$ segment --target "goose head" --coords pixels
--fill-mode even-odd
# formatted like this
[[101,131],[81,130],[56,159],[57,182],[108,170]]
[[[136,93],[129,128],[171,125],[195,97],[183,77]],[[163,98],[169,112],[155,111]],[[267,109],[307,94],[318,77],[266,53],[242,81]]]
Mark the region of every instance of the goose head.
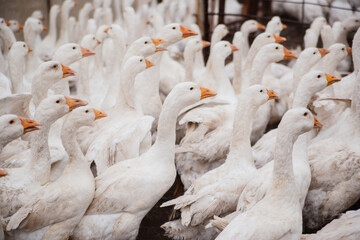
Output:
[[60,12],[60,6],[58,4],[54,4],[53,6],[52,4],[50,11],[50,15],[54,15],[57,16]]
[[231,44],[227,41],[219,41],[214,47],[214,51],[213,49],[214,55],[215,56],[225,60],[232,52],[239,50],[235,46]]
[[146,57],[151,55],[155,53],[156,52],[166,50],[165,48],[158,48],[157,46],[168,41],[164,40],[165,39],[155,39],[148,37],[141,37],[133,42],[129,48],[129,50],[134,51],[136,51],[138,55]]
[[62,11],[70,12],[71,9],[76,5],[77,5],[77,2],[74,0],[65,0],[62,5],[61,10],[62,8]]
[[82,47],[79,45],[75,43],[69,43],[61,46],[57,49],[55,53],[53,58],[60,61],[65,64],[69,65],[81,59],[81,58],[91,56],[95,54],[94,52]]
[[33,120],[21,118],[21,117],[11,114],[7,114],[0,117],[0,142],[4,145],[12,141],[26,133],[34,131],[40,129],[37,127],[41,126],[41,124]]
[[1,18],[0,18],[0,26],[7,26],[7,22],[6,24],[7,21],[5,19]]
[[240,49],[241,49],[244,44],[244,40],[245,41],[243,33],[241,31],[237,31],[234,35],[233,41],[233,45]]
[[84,14],[84,15],[88,16],[93,9],[92,4],[88,2],[86,3],[85,3],[81,10]]
[[265,32],[260,34],[254,39],[254,41],[252,45],[257,46],[262,46],[271,43],[280,43],[286,41],[286,38],[279,36],[276,35],[271,33]]
[[35,33],[35,34],[39,34],[43,31],[47,31],[47,28],[42,24],[41,20],[40,20],[36,18],[31,17],[27,19],[24,26],[24,32],[27,32],[31,31]]
[[124,32],[120,25],[116,24],[111,24],[109,28],[105,29],[105,33],[112,39],[124,39]]
[[321,48],[310,47],[305,49],[304,49],[299,56],[298,60],[297,61],[298,63],[310,66],[314,66],[318,61],[327,54],[329,53],[329,51],[325,49]]
[[187,41],[185,48],[186,49],[188,49],[184,51],[186,52],[188,51],[193,52],[198,52],[202,50],[204,48],[210,46],[210,42],[199,40],[201,39],[189,39],[191,40]]
[[64,78],[75,75],[75,71],[63,65],[58,61],[50,61],[42,63],[37,70],[38,76],[41,76],[42,79],[45,79],[52,83],[54,83]]
[[35,18],[39,20],[45,20],[45,18],[42,12],[43,11],[37,10],[35,10],[30,17],[33,18]]
[[316,18],[315,18],[310,27],[312,29],[317,32],[321,32],[319,31],[323,28],[322,27],[326,25],[327,23],[326,19],[323,17],[318,17]]
[[347,31],[352,31],[357,30],[360,26],[360,19],[355,17],[350,17],[346,19],[342,22],[342,24],[343,28]]
[[109,26],[105,25],[101,25],[97,30],[95,35],[98,40],[102,42],[109,37],[108,32],[109,28],[110,30]]
[[272,44],[268,44],[262,47],[259,52],[258,55],[265,59],[267,59],[268,62],[276,62],[282,60],[296,59],[297,57],[290,51],[282,45],[280,44],[274,43],[270,43]]
[[333,84],[340,81],[342,79],[341,78],[328,74],[327,74],[322,71],[314,70],[315,71],[311,71],[303,76],[299,84],[298,88],[301,89],[305,89],[309,92],[311,96],[316,93]]
[[86,35],[82,38],[81,45],[82,46],[87,49],[92,50],[90,51],[95,51],[95,48],[100,44],[102,43],[97,39],[96,39],[95,35],[91,34],[88,34]]
[[143,57],[139,56],[133,56],[129,58],[124,65],[123,69],[126,73],[127,72],[131,73],[131,75],[136,75],[141,72],[150,67],[154,66],[155,65]]
[[190,29],[185,27],[182,25],[176,23],[172,23],[165,26],[160,30],[159,34],[160,38],[168,40],[166,41],[168,42],[160,44],[162,47],[166,47],[179,41],[183,39],[188,37],[197,35],[198,33]]
[[82,100],[62,95],[52,95],[43,100],[39,105],[36,110],[35,117],[35,119],[39,119],[38,121],[44,125],[45,124],[51,124],[66,114],[79,107],[87,105],[87,102],[86,102]]
[[261,85],[253,85],[249,87],[244,91],[244,97],[249,100],[248,102],[246,103],[257,108],[264,104],[268,101],[274,99],[278,99],[278,95],[273,91],[268,89],[265,87]]
[[213,32],[213,35],[215,35],[219,37],[219,39],[221,39],[226,36],[229,32],[228,27],[227,29],[226,25],[222,24],[220,24],[216,26]]
[[265,26],[261,24],[255,20],[247,20],[242,24],[241,29],[240,31],[248,34],[254,32],[258,30],[265,30]]
[[296,138],[300,135],[313,129],[314,128],[320,128],[322,125],[313,115],[307,108],[294,108],[289,110],[284,114],[284,115],[280,123],[278,129],[283,128],[287,129],[287,134],[290,134]]
[[20,23],[16,20],[10,20],[6,22],[8,23],[7,24],[13,32],[18,32],[22,30],[24,26],[22,24],[18,24]]
[[278,35],[279,35],[281,31],[287,27],[286,25],[282,24],[280,17],[276,16],[274,16],[267,24],[266,28],[266,32],[272,33]]
[[346,57],[347,56],[351,54],[351,48],[347,48],[344,44],[338,43],[334,43],[336,44],[331,45],[328,50],[331,52],[325,56],[329,58],[333,58],[335,59],[339,62],[345,59]]
[[21,41],[18,41],[13,44],[12,45],[9,52],[9,56],[14,55],[18,56],[16,57],[21,57],[25,58],[29,52],[33,51],[32,50],[26,43]]
[[216,96],[216,93],[209,89],[201,87],[198,85],[192,82],[184,82],[176,85],[170,92],[165,100],[164,104],[165,106],[166,102],[172,101],[173,103],[177,105],[177,109],[182,109],[203,99],[210,97]]
[[66,121],[70,121],[72,126],[72,127],[77,129],[82,126],[91,126],[96,120],[101,119],[107,116],[104,112],[95,109],[89,106],[83,106],[77,108],[67,115],[67,117]]

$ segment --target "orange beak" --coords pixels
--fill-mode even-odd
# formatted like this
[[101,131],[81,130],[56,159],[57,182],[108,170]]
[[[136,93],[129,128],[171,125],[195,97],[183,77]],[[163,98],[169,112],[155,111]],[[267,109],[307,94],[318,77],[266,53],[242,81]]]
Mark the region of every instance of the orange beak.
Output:
[[326,50],[328,49],[321,48],[317,48],[321,55],[323,57],[331,51]]
[[11,25],[10,21],[5,20],[6,25],[9,26]]
[[146,68],[147,69],[151,67],[155,65],[154,64],[148,60],[146,59],[145,58]]
[[103,118],[107,116],[107,114],[101,111],[97,110],[93,108],[93,110],[95,114],[95,120],[97,120]]
[[347,47],[347,51],[348,55],[351,55],[352,53],[352,49],[349,47]]
[[323,125],[315,116],[314,119],[314,128],[321,128]]
[[149,21],[146,22],[147,26],[148,25],[152,23]]
[[275,43],[280,43],[286,41],[286,38],[279,36],[278,36],[274,34],[273,33],[274,40],[275,38]]
[[19,28],[19,31],[23,29],[25,27],[21,24],[18,24]]
[[292,53],[291,51],[284,47],[283,46],[284,50],[284,58],[283,58],[284,60],[297,59],[297,56]]
[[28,52],[32,52],[32,50],[29,46],[28,48]]
[[109,29],[110,28],[107,28],[103,31],[106,33],[108,33]]
[[76,72],[68,67],[63,65],[63,64],[60,65],[62,66],[63,78],[65,78],[70,76],[74,76]]
[[24,129],[23,133],[25,134],[26,133],[34,131],[39,130],[38,126],[41,126],[41,124],[35,121],[30,119],[24,119],[26,118],[17,117],[19,118]]
[[274,99],[278,99],[278,95],[272,90],[266,89],[267,91],[268,97],[269,95],[268,101]]
[[8,174],[5,170],[0,169],[0,177],[5,176]]
[[327,86],[333,85],[332,84],[340,81],[341,79],[341,78],[328,74],[325,73],[326,78],[327,82]]
[[97,40],[97,43],[98,45],[101,44],[101,41]]
[[66,100],[67,105],[69,106],[69,110],[71,111],[77,108],[82,106],[86,106],[88,103],[85,101],[79,99],[73,98],[66,96],[64,96]]
[[202,41],[202,47],[205,48],[211,45],[211,43],[207,41]]
[[232,52],[238,51],[239,49],[235,46],[231,44],[230,45]]
[[201,100],[206,98],[216,96],[216,93],[211,90],[200,86],[201,94],[201,98],[200,98]]
[[48,31],[47,27],[45,26],[43,26],[43,31],[45,31],[43,32]]
[[190,29],[185,27],[182,25],[180,25],[180,29],[183,35],[181,36],[184,38],[186,38],[192,36],[198,35],[199,34],[194,31]]
[[282,23],[282,28],[285,29],[287,28],[287,25],[283,24]]
[[167,40],[161,39],[152,39],[154,38],[151,39],[155,46],[159,45],[159,44],[167,42]]
[[78,2],[76,1],[74,1],[74,6],[78,5]]
[[166,51],[169,49],[163,48],[156,48],[155,52]]
[[266,29],[265,26],[259,23],[257,23],[257,29],[260,30],[265,30]]
[[88,49],[81,47],[79,48],[81,48],[82,56],[82,57],[86,57],[91,56],[96,54],[92,51]]

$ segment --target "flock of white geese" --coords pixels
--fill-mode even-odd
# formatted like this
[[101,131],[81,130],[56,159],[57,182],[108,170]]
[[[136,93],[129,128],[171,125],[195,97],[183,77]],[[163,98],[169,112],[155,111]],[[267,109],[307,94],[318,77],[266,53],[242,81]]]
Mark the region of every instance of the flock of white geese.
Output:
[[[161,207],[174,206],[173,219],[160,226],[171,239],[331,239],[360,239],[360,210],[346,211],[360,199],[360,37],[360,30],[355,34],[351,50],[347,41],[348,33],[355,31],[360,27],[360,20],[352,16],[330,26],[323,17],[315,18],[304,37],[305,48],[295,54],[279,43],[287,40],[279,35],[285,26],[279,17],[273,17],[265,26],[254,20],[245,21],[234,35],[232,43],[222,40],[229,32],[225,25],[217,25],[210,42],[202,41],[199,27],[194,22],[195,2],[191,0],[157,1],[114,1],[112,10],[112,0],[95,0],[82,6],[77,19],[69,16],[76,1],[66,0],[60,5],[51,5],[48,35],[42,39],[40,35],[46,28],[42,22],[42,13],[36,10],[22,26],[18,21],[0,19],[0,193],[1,239],[27,240],[40,239],[136,239],[143,218],[172,186],[178,173],[185,188],[184,195],[163,203]],[[204,64],[202,48],[210,46],[209,60]],[[25,41],[16,41],[14,32],[23,31]],[[264,30],[249,45],[249,34]],[[57,17],[60,12],[61,30],[57,37]],[[233,61],[225,66],[225,59],[232,54]],[[269,131],[267,126],[279,123],[278,127]],[[318,233],[301,235],[305,229],[310,231]],[[321,39],[323,48],[316,48]],[[275,63],[287,59],[286,64]],[[353,69],[349,75],[343,73]]]

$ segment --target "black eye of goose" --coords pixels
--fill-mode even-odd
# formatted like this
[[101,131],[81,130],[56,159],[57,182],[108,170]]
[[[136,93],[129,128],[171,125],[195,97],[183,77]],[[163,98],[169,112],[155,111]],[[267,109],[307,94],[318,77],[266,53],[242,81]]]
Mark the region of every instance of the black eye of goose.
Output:
[[193,90],[194,88],[195,87],[191,87],[190,90]]
[[42,22],[38,22],[39,26],[41,23]]
[[147,44],[148,42],[149,41],[145,41],[144,44]]
[[275,47],[276,50],[280,49],[278,48],[280,47]]
[[262,91],[264,90],[260,90],[260,93],[264,92]]
[[10,120],[9,123],[12,124],[14,123],[14,120]]
[[58,65],[53,65],[54,70],[57,66]]
[[142,60],[144,59],[140,59],[140,62],[144,61]]
[[267,38],[270,38],[272,36],[268,35]]
[[60,103],[60,100],[57,100],[56,103]]
[[23,47],[25,48],[26,46],[24,43]]
[[317,54],[315,53],[317,52],[313,52],[313,55]]
[[175,28],[177,27],[172,27],[173,30],[177,29]]
[[95,40],[95,37],[93,37],[93,40]]
[[306,112],[302,115],[307,116],[308,113]]
[[89,110],[84,111],[87,113],[89,113]]
[[322,75],[318,75],[317,78],[320,78],[321,76]]
[[74,49],[76,49],[75,45],[72,49],[76,50]]
[[340,49],[344,51],[346,49],[344,48]]

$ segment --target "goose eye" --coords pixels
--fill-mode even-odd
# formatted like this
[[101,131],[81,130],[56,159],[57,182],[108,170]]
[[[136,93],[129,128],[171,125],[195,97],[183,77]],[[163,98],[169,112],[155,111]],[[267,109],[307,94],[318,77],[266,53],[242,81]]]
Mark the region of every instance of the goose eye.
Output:
[[76,50],[74,49],[76,49],[75,45],[72,49]]
[[112,27],[109,28],[112,29]]
[[10,120],[9,123],[12,124],[14,123],[14,120]]
[[57,100],[56,103],[60,103],[60,100]]
[[199,43],[199,41],[196,41],[196,43]]
[[276,50],[280,49],[278,48],[280,47],[275,47]]
[[140,62],[143,62],[143,59],[140,59]]
[[262,91],[264,90],[260,90],[260,93],[264,92]]
[[149,42],[145,41],[144,43],[147,44]]
[[177,29],[175,28],[177,27],[172,27],[173,30]]
[[38,22],[39,26],[41,23],[42,22]]
[[268,35],[267,38],[270,38],[272,36]]
[[346,49],[342,48],[343,51]]
[[53,65],[54,70],[57,66],[58,65]]
[[89,113],[89,110],[84,111],[87,113]]
[[2,20],[1,23],[4,23],[4,20]]
[[93,40],[95,40],[95,37],[93,37]]
[[308,113],[306,112],[302,115],[307,116]]
[[315,55],[317,53],[315,52],[312,54]]
[[195,88],[191,87],[190,90],[193,90]]
[[23,47],[25,48],[26,46],[24,43]]
[[277,24],[278,25],[280,25],[279,21]]
[[322,75],[318,75],[317,78],[320,78],[321,76]]
[[227,47],[227,43],[226,45],[223,46],[226,47]]

